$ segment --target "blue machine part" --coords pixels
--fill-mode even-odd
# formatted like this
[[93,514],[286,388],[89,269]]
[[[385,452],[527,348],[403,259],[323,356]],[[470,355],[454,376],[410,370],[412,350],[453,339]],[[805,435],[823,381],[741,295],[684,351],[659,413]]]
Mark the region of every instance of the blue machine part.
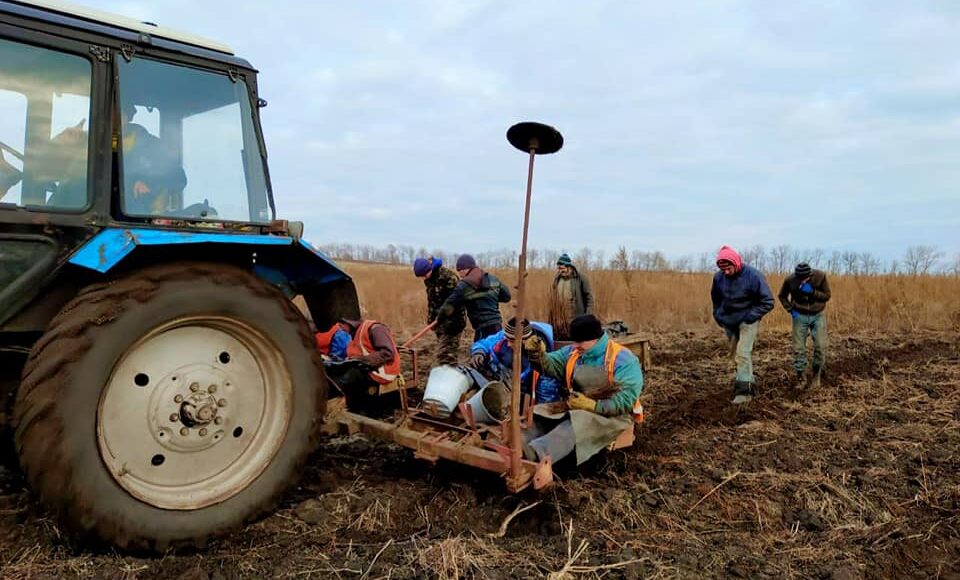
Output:
[[286,236],[195,232],[131,228],[127,229],[107,228],[100,232],[81,247],[69,258],[69,263],[103,273],[108,272],[139,246],[166,246],[190,244],[238,244],[259,247],[265,250],[291,245],[291,250],[280,259],[272,259],[269,264],[257,264],[255,271],[270,282],[283,286],[304,281],[321,284],[338,280],[350,280],[349,276],[324,254],[305,241]]

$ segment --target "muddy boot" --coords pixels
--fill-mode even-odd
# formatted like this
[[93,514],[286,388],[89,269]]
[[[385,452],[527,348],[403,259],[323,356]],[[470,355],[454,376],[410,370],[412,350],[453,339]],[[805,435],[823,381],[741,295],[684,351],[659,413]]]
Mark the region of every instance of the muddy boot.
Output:
[[807,382],[804,371],[796,371],[796,379],[794,383],[794,390],[803,390],[807,386]]
[[816,388],[820,387],[822,371],[822,367],[813,366],[813,371],[806,384],[807,388]]
[[747,381],[735,381],[734,386],[734,396],[732,403],[737,405],[746,403],[752,400],[754,393],[754,391],[752,383]]

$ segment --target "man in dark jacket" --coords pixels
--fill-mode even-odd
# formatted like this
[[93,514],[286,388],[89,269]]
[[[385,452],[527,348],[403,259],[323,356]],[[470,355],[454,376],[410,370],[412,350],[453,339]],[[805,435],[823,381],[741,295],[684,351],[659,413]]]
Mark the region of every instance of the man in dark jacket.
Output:
[[[459,283],[459,278],[453,271],[443,265],[439,257],[416,258],[413,268],[416,276],[423,279],[427,296],[427,323],[437,321],[440,308]],[[438,343],[438,363],[442,365],[456,365],[461,334],[466,326],[465,310],[461,307],[450,316],[445,318],[443,326],[438,323],[434,328]]]
[[455,316],[458,309],[464,308],[475,333],[474,342],[500,331],[502,327],[502,320],[499,309],[499,303],[510,302],[511,296],[508,287],[493,275],[485,272],[477,266],[475,259],[471,255],[464,254],[459,257],[456,264],[457,273],[462,279],[440,307],[437,319],[438,325],[445,324],[450,317]]
[[569,336],[569,325],[571,320],[582,314],[593,314],[593,296],[588,278],[579,272],[568,255],[564,252],[557,261],[557,273],[554,279],[549,304],[549,321],[554,329],[555,337],[560,340],[566,340]]
[[[831,292],[825,272],[813,269],[807,263],[801,263],[796,266],[794,274],[787,277],[784,281],[778,296],[782,305],[792,316],[792,339],[794,354],[794,365],[799,386],[818,387],[825,362],[827,343],[827,330],[824,309],[831,296]],[[808,333],[812,335],[813,347],[813,368],[811,377],[804,384],[804,376],[807,364],[806,341]]]
[[752,349],[757,336],[760,319],[774,308],[773,295],[762,274],[754,268],[744,264],[738,253],[729,246],[723,246],[719,251],[716,262],[719,270],[714,276],[711,291],[714,319],[724,330],[735,358],[737,371],[734,383],[734,405],[749,402],[754,394],[754,381],[752,359]]

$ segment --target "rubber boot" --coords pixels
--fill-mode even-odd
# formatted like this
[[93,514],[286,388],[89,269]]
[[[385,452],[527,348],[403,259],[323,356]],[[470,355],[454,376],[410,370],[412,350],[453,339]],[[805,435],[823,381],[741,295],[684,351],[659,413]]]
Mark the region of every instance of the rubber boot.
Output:
[[734,397],[732,401],[733,404],[743,404],[751,401],[754,395],[754,391],[752,383],[747,381],[735,381],[734,386]]

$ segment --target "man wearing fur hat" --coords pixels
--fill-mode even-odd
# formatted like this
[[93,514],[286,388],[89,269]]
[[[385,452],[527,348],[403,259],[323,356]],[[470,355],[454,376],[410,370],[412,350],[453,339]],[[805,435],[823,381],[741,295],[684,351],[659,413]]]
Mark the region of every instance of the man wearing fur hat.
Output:
[[752,349],[758,333],[759,323],[762,317],[774,308],[774,297],[762,273],[743,262],[739,254],[732,248],[725,245],[719,251],[716,262],[719,271],[714,276],[711,291],[714,319],[725,331],[736,365],[733,404],[748,403],[754,395],[754,378],[752,360]]
[[593,296],[588,278],[577,270],[568,254],[564,253],[557,259],[557,272],[551,290],[549,306],[549,321],[554,330],[557,339],[565,340],[569,338],[569,324],[572,319],[584,314],[589,314],[593,312]]
[[461,335],[466,326],[465,312],[463,308],[456,309],[451,315],[444,318],[443,324],[439,324],[438,315],[440,308],[456,287],[459,282],[458,276],[451,270],[443,265],[442,260],[431,256],[427,258],[417,258],[412,266],[416,276],[423,279],[427,297],[427,322],[438,321],[434,328],[438,344],[438,364],[455,365],[457,361],[457,357]]
[[555,462],[574,452],[578,465],[608,446],[634,424],[634,412],[638,408],[638,400],[643,388],[643,376],[640,362],[634,354],[604,333],[600,320],[592,314],[577,316],[570,324],[570,336],[574,343],[549,354],[536,336],[525,341],[524,346],[534,368],[559,380],[568,396],[564,409],[558,409],[556,405],[543,405],[534,409],[535,424],[524,432],[524,456],[531,461],[539,461],[548,456]]
[[458,309],[465,309],[468,318],[474,330],[474,342],[500,331],[502,327],[502,320],[498,304],[508,302],[512,299],[509,290],[497,277],[480,269],[472,255],[465,254],[457,257],[456,268],[460,281],[441,306],[438,313],[438,325],[444,324],[449,317],[454,316]]
[[[781,304],[792,316],[792,339],[794,355],[794,366],[799,386],[814,387],[819,386],[822,372],[825,363],[827,343],[827,333],[824,309],[831,296],[831,292],[825,272],[814,269],[807,263],[798,263],[793,274],[785,279],[778,295]],[[811,377],[804,382],[807,363],[806,337],[808,333],[812,335],[813,347],[813,364]]]
[[[516,335],[516,317],[511,317],[502,330],[474,343],[471,349],[471,365],[487,378],[501,381],[507,384],[511,383],[513,356],[513,341]],[[559,383],[555,378],[541,374],[532,368],[525,349],[521,361],[521,382],[522,393],[532,395],[536,403],[546,403],[558,401],[559,396]],[[553,336],[551,326],[538,322],[530,322],[524,319],[522,324],[521,339],[526,340],[535,335],[545,342],[547,351],[553,349]]]

